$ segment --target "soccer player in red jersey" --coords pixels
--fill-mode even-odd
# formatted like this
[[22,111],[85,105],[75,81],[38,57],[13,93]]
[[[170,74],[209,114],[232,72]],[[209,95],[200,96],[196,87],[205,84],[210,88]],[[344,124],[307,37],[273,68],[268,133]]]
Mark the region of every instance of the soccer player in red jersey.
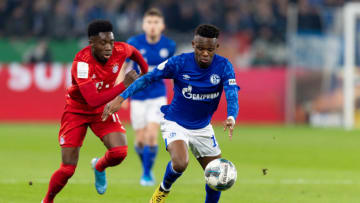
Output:
[[128,87],[137,77],[136,72],[129,72],[122,83],[115,85],[115,82],[121,67],[126,58],[130,58],[140,65],[142,75],[147,72],[148,66],[140,52],[131,45],[121,42],[114,42],[111,22],[102,20],[96,20],[89,24],[88,29],[89,45],[77,53],[73,62],[71,71],[72,79],[72,83],[67,91],[65,108],[61,120],[61,125],[59,133],[59,142],[61,147],[62,157],[62,162],[59,169],[55,171],[51,177],[48,190],[46,195],[42,202],[45,203],[52,203],[55,197],[66,184],[69,178],[74,174],[78,160],[79,152],[86,134],[87,128],[90,127],[94,134],[99,137],[108,150],[102,158],[92,160],[92,164],[95,174],[95,185],[98,193],[102,194],[106,191],[107,185],[105,173],[106,168],[120,164],[125,158],[127,154],[126,132],[119,119],[117,113],[112,114],[105,122],[101,122],[101,115],[105,104],[113,99]]

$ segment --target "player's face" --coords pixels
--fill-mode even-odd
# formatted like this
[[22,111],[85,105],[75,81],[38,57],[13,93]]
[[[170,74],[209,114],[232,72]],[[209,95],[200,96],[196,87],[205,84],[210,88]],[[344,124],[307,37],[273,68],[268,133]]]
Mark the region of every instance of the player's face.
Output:
[[198,35],[196,35],[192,41],[192,45],[194,49],[195,57],[197,64],[202,68],[206,68],[210,66],[212,62],[214,56],[219,45],[216,38],[210,38],[202,37]]
[[90,38],[89,42],[92,49],[92,52],[95,57],[99,62],[104,63],[111,57],[113,48],[114,46],[114,36],[112,32],[100,32],[98,36],[94,36]]
[[147,36],[152,37],[156,37],[160,36],[165,27],[164,21],[162,17],[156,16],[145,16],[143,20],[143,24],[142,26],[144,31]]

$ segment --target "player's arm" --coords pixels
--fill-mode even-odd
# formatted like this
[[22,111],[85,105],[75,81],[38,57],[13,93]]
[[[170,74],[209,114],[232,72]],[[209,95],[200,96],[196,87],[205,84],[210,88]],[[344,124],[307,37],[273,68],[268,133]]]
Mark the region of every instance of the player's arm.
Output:
[[[117,85],[123,81],[125,77],[125,73],[130,72],[132,68],[131,67],[130,65],[131,63],[125,61],[123,64],[118,76],[115,82],[115,85]],[[129,107],[129,103],[127,99],[126,101],[125,101],[121,104],[121,108],[126,109],[130,108]],[[116,98],[111,101],[118,99]]]
[[224,129],[225,131],[228,127],[229,129],[229,135],[230,139],[231,139],[235,122],[236,119],[239,111],[238,96],[238,92],[240,89],[236,82],[235,75],[233,68],[230,62],[227,62],[225,66],[223,78],[223,85],[226,97],[227,103],[227,118],[224,123]]
[[105,104],[110,101],[123,91],[135,80],[136,80],[137,76],[136,71],[130,72],[126,75],[124,81],[110,89],[102,92],[98,92],[96,86],[94,82],[90,77],[91,71],[88,64],[84,62],[80,62],[74,61],[72,69],[72,74],[79,86],[80,91],[83,97],[89,106],[94,107],[98,107]]
[[141,71],[141,75],[143,75],[147,73],[148,71],[148,65],[144,59],[142,55],[134,46],[127,44],[128,53],[128,57],[139,65]]
[[113,114],[113,113],[118,111],[120,107],[122,102],[131,96],[149,86],[152,82],[160,80],[160,79],[173,78],[173,77],[175,73],[175,66],[172,60],[173,59],[169,59],[160,64],[150,72],[149,72],[138,79],[133,83],[113,101],[107,104],[104,110],[102,117],[103,121],[105,121],[109,115]]
[[125,78],[125,74],[129,64],[128,62],[124,62],[121,69],[120,70],[120,71],[115,82],[115,85],[117,85],[121,83],[124,79]]

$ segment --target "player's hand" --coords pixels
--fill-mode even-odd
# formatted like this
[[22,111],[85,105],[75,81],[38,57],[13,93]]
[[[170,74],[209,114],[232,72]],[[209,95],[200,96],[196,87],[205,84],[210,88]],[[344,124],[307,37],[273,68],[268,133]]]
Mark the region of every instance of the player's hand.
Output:
[[225,132],[228,127],[229,129],[229,137],[231,141],[233,133],[233,132],[235,124],[235,122],[234,118],[230,116],[231,117],[229,117],[225,120],[223,124],[224,128],[224,130]]
[[111,101],[107,104],[106,105],[102,114],[102,120],[103,122],[106,121],[109,116],[118,111],[121,107],[121,105],[124,100],[121,96],[117,96],[114,100]]
[[136,72],[135,70],[132,70],[130,71],[126,74],[124,79],[123,82],[123,83],[126,88],[132,84],[139,76]]

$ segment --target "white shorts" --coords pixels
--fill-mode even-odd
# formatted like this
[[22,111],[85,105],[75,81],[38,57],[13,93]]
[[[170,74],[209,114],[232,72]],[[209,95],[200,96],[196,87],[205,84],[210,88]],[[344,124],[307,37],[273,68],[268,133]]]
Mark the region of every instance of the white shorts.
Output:
[[211,124],[201,129],[194,129],[196,130],[187,129],[179,125],[175,122],[164,119],[160,122],[161,128],[162,136],[165,142],[166,147],[171,143],[177,140],[183,140],[191,150],[193,154],[196,158],[203,157],[216,156],[222,153],[221,152],[219,145],[216,140],[214,131]]
[[142,100],[131,100],[130,103],[131,107],[130,112],[132,126],[134,130],[142,129],[142,128],[146,127],[147,124],[152,122],[155,123],[160,123],[160,122],[163,117],[163,115],[160,110],[160,107],[167,104],[167,98],[165,97],[158,97],[158,98]]

